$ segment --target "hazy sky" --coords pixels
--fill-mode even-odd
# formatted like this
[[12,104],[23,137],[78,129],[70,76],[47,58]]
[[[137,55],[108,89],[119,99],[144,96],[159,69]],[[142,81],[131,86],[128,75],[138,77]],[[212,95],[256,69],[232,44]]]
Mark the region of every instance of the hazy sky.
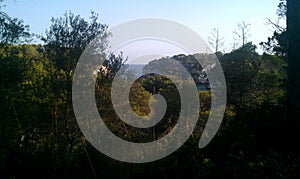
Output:
[[227,51],[231,50],[233,39],[233,32],[237,27],[237,22],[244,21],[251,24],[251,37],[248,39],[256,44],[267,39],[267,37],[272,35],[273,27],[265,25],[268,17],[273,20],[277,19],[276,11],[279,0],[193,0],[128,0],[109,0],[105,1],[101,0],[15,0],[6,0],[6,6],[2,9],[13,17],[23,19],[26,24],[30,25],[31,32],[41,34],[50,26],[50,21],[51,17],[59,17],[69,10],[84,17],[89,17],[91,9],[99,14],[100,21],[111,26],[130,20],[144,18],[162,18],[178,22],[190,28],[199,34],[206,41],[210,35],[211,31],[214,27],[219,27],[220,35],[224,37],[226,50]]

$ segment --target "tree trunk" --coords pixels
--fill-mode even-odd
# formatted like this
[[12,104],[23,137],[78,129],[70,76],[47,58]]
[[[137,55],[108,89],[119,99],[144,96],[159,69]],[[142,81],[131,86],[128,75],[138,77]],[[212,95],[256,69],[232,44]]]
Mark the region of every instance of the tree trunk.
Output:
[[292,143],[297,145],[299,138],[300,110],[300,33],[300,0],[287,0],[287,22],[288,44],[288,104],[287,113],[289,130],[287,131],[293,136],[289,136],[289,139],[293,139]]

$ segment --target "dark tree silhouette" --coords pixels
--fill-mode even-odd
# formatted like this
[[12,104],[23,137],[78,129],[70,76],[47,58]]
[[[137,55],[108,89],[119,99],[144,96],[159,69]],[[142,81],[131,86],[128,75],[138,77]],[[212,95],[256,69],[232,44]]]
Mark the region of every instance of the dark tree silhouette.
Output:
[[[29,40],[30,35],[29,31],[29,27],[28,25],[24,25],[23,20],[18,20],[20,19],[10,17],[10,16],[1,10],[2,4],[0,4],[0,43],[1,47],[2,47],[9,44],[13,44],[25,42],[28,40]],[[3,0],[0,0],[0,3],[3,3]]]
[[[300,29],[300,1],[296,0],[287,0],[287,22],[288,44],[288,80],[289,84],[288,89],[288,116],[291,121],[290,125],[292,126],[293,135],[298,141],[299,132],[295,132],[299,130],[300,110],[300,53],[299,55],[300,47],[300,33],[299,35]],[[296,143],[295,141],[292,143]]]

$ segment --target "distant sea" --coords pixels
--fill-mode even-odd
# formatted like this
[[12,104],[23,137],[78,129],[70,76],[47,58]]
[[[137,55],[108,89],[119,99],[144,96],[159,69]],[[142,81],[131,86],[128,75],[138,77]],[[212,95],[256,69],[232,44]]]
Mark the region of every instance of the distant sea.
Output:
[[135,74],[137,77],[142,75],[143,69],[143,67],[147,64],[128,64],[128,69],[132,70]]

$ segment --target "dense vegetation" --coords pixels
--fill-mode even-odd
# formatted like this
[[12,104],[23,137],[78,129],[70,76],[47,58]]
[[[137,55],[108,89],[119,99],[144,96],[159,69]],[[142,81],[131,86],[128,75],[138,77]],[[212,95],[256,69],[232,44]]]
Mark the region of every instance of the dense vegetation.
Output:
[[[209,113],[211,91],[199,91],[201,106],[200,118],[192,136],[180,149],[164,159],[146,164],[132,164],[119,162],[100,153],[86,141],[77,124],[72,107],[72,77],[80,55],[93,38],[100,37],[99,44],[101,53],[105,59],[105,73],[102,68],[97,71],[96,95],[97,107],[109,129],[122,138],[136,142],[149,142],[164,136],[175,125],[180,109],[180,100],[178,92],[170,80],[160,75],[151,75],[138,79],[131,88],[130,99],[131,106],[136,113],[142,116],[149,113],[148,102],[152,94],[162,94],[168,103],[167,111],[162,121],[154,127],[143,129],[134,128],[119,120],[114,111],[110,98],[111,83],[118,70],[127,60],[120,54],[104,54],[107,44],[107,40],[110,35],[107,31],[107,25],[98,22],[98,15],[92,12],[90,20],[86,20],[78,15],[67,13],[62,17],[52,19],[50,28],[43,37],[31,34],[28,26],[24,25],[22,20],[12,18],[4,12],[0,11],[0,161],[0,178],[21,178],[26,177],[49,178],[83,177],[96,178],[154,178],[242,177],[291,178],[300,176],[300,160],[299,151],[296,145],[298,137],[299,116],[299,86],[290,87],[299,83],[292,74],[300,73],[299,65],[299,47],[293,44],[300,37],[296,30],[299,29],[299,2],[288,7],[283,0],[279,6],[279,15],[285,16],[287,8],[291,18],[287,29],[278,27],[273,36],[261,44],[266,48],[266,52],[261,55],[256,52],[257,47],[250,42],[228,53],[216,52],[225,74],[228,92],[227,107],[221,128],[211,143],[203,149],[198,149],[198,142]],[[44,45],[28,43],[34,38],[40,38]],[[289,31],[293,35],[292,42],[287,45]],[[286,66],[291,63],[296,64],[294,68]],[[287,70],[291,70],[288,77]]]

